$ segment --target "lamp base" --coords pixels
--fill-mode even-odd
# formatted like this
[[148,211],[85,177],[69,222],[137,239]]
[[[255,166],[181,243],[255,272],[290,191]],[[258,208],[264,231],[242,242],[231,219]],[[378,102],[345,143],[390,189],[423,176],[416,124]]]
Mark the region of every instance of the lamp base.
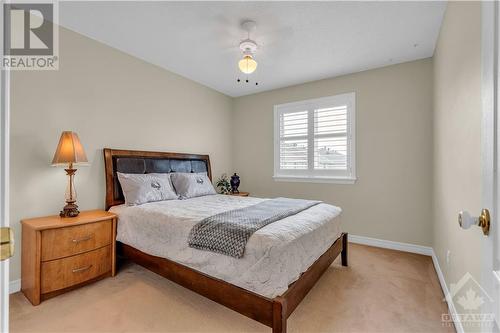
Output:
[[67,202],[62,211],[60,211],[60,217],[74,217],[78,216],[80,212],[79,213],[78,206],[73,202]]

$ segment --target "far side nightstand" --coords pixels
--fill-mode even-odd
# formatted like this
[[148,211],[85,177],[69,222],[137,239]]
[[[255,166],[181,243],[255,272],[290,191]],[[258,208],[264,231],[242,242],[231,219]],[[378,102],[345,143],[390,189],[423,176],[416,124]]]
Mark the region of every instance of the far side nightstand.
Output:
[[236,196],[247,197],[251,194],[248,192],[241,192],[241,191],[238,193],[228,193],[228,195]]

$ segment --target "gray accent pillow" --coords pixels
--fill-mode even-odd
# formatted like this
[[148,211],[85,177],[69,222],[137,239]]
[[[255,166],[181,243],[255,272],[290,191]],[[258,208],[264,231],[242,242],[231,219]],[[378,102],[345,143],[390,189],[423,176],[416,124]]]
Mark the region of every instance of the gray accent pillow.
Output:
[[149,174],[127,174],[118,172],[117,174],[125,199],[125,203],[128,205],[138,205],[150,202],[168,200],[179,199],[173,188],[169,174],[157,174],[153,173]]
[[180,197],[185,199],[207,195],[217,194],[207,174],[205,173],[171,173],[171,179],[175,189],[177,193]]

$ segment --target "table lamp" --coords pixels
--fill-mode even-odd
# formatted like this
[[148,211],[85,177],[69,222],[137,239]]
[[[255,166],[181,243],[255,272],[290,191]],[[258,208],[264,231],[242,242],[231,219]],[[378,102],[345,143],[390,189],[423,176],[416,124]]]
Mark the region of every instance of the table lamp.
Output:
[[66,204],[60,214],[61,217],[76,217],[79,213],[78,207],[76,204],[76,192],[74,184],[74,176],[76,172],[76,168],[73,168],[74,164],[83,163],[87,163],[87,158],[78,136],[75,132],[68,131],[64,131],[61,135],[52,163],[55,166],[63,165],[68,166],[65,170],[69,177],[68,184],[65,195]]

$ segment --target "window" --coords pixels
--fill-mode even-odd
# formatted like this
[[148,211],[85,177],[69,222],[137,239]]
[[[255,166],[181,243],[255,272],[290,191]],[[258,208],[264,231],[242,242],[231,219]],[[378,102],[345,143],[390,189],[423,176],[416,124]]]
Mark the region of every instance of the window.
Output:
[[274,136],[275,140],[274,147],[274,180],[348,183],[352,183],[356,180],[355,167],[355,149],[354,132],[355,110],[355,93],[348,93],[334,96],[292,103],[278,105],[274,106]]

